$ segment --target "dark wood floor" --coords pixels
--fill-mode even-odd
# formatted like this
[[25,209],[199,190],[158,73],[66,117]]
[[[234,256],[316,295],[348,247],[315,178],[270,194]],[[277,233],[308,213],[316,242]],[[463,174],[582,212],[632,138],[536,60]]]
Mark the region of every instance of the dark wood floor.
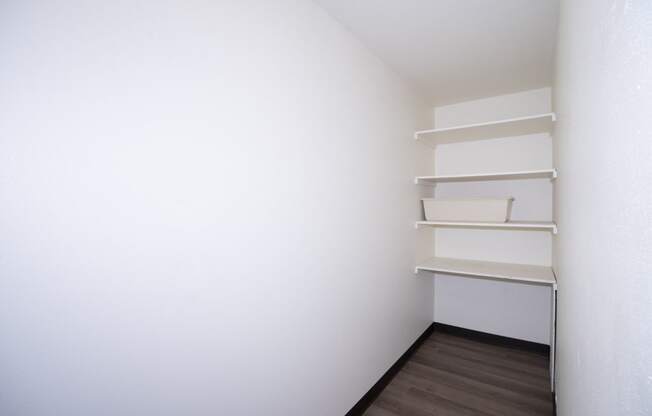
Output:
[[365,416],[468,416],[473,415],[490,416],[521,416],[552,415],[553,411],[549,380],[548,357],[541,353],[494,345],[451,334],[435,332],[420,347],[366,412]]

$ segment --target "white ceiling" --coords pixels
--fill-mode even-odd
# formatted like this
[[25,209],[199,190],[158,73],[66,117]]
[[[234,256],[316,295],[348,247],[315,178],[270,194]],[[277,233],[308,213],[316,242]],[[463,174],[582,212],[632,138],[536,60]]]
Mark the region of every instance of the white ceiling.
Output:
[[440,105],[552,85],[558,7],[558,0],[314,0],[348,28],[401,76],[414,83],[434,105]]

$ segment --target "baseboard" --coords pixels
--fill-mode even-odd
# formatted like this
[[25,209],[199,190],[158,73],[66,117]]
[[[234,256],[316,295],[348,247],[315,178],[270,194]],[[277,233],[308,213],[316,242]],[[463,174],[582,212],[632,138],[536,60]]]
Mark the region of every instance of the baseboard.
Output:
[[428,339],[434,330],[435,325],[434,323],[429,326],[407,350],[384,374],[371,388],[346,414],[346,416],[358,416],[362,415],[401,369],[413,354],[426,339]]
[[543,355],[549,355],[550,351],[550,347],[549,345],[507,337],[491,334],[473,330],[462,328],[441,323],[435,322],[434,324],[434,331],[448,334],[463,336],[467,338],[490,344],[504,346],[539,353]]

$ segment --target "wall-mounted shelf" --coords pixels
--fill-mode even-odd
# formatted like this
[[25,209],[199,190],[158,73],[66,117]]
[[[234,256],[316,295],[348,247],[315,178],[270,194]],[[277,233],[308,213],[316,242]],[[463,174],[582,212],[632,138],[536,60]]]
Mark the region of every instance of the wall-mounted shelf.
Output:
[[421,226],[442,227],[469,228],[495,229],[518,230],[547,231],[557,234],[557,227],[555,223],[551,222],[517,221],[511,221],[503,223],[489,222],[475,222],[453,221],[419,221],[415,223],[416,228]]
[[415,178],[415,184],[432,185],[437,183],[456,182],[492,181],[499,180],[537,179],[544,178],[557,179],[557,173],[556,169],[546,169],[544,170],[519,171],[473,174],[451,175],[420,176]]
[[426,260],[415,267],[415,272],[421,271],[425,271],[476,277],[488,278],[549,285],[556,286],[556,279],[551,267],[531,265],[493,262],[437,257]]
[[441,144],[472,140],[478,140],[519,136],[540,133],[551,133],[556,117],[554,113],[545,113],[536,115],[507,119],[450,127],[418,131],[414,135],[415,139],[423,141],[431,145]]

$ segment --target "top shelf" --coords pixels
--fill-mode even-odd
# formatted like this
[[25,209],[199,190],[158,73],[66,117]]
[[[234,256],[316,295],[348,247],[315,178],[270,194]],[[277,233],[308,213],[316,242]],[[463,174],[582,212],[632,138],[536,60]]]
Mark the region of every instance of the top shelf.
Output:
[[437,183],[454,182],[496,181],[501,180],[535,179],[548,178],[552,180],[556,179],[558,175],[556,169],[546,169],[542,170],[518,171],[468,174],[452,175],[420,176],[415,178],[415,184],[433,185]]
[[479,123],[458,126],[419,131],[415,132],[414,136],[416,140],[421,140],[431,145],[443,144],[464,141],[480,140],[498,138],[520,136],[539,133],[550,133],[556,120],[555,112],[536,115]]

